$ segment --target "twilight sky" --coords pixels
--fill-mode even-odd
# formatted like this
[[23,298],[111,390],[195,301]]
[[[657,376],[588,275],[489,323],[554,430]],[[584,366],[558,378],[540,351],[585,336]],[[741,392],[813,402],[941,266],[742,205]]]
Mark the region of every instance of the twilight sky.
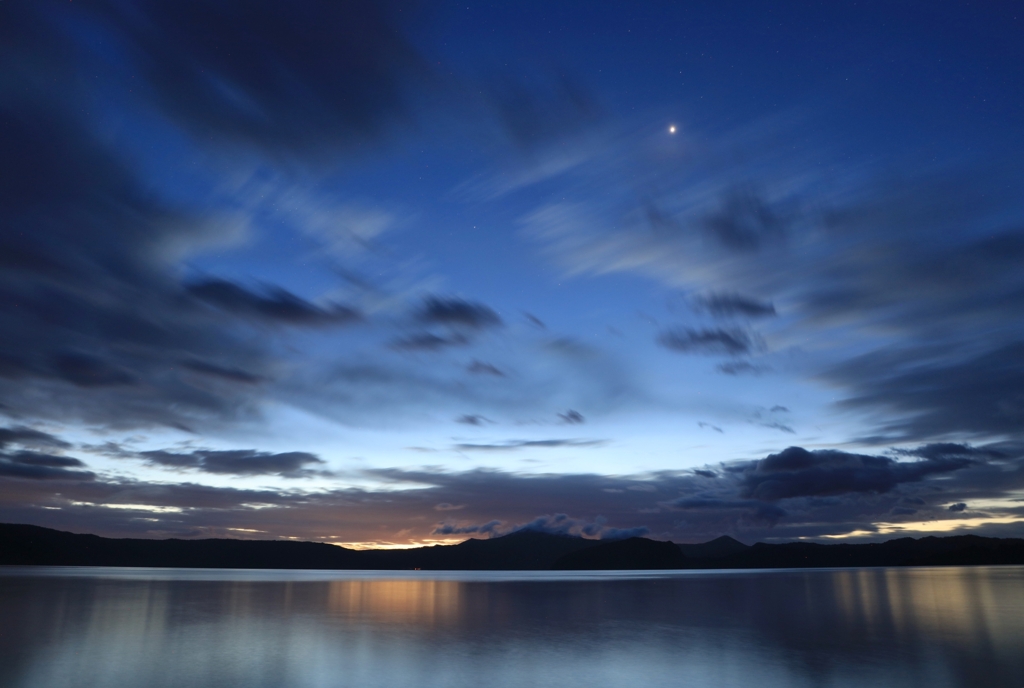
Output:
[[951,531],[1020,537],[1024,532],[1024,16],[1012,3],[921,2],[637,3],[596,2],[422,3],[238,0],[5,0],[0,9],[0,519],[113,536],[300,538],[370,547],[451,542],[529,527],[603,538],[632,534],[692,543],[727,533],[745,541],[804,538],[854,541]]

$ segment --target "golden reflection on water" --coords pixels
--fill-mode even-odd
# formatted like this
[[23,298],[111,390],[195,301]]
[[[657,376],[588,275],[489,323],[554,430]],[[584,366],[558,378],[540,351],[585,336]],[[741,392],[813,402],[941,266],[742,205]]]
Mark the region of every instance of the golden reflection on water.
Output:
[[344,616],[368,617],[388,623],[408,623],[422,625],[450,624],[457,621],[463,609],[460,592],[462,583],[455,581],[421,580],[380,580],[374,581],[352,580],[341,580],[329,582],[327,605],[331,613]]
[[899,636],[923,633],[963,641],[985,637],[1004,638],[1019,637],[1024,616],[1024,586],[1009,586],[999,577],[1010,572],[984,568],[943,568],[891,569],[836,570],[833,574],[836,609],[850,622],[859,622],[869,630],[892,632]]

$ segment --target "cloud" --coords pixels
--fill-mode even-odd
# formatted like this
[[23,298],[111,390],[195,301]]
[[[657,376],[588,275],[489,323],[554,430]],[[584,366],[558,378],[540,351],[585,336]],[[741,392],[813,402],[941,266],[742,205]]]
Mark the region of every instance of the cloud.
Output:
[[940,460],[960,458],[988,460],[997,460],[1009,458],[1010,454],[1006,450],[996,446],[977,447],[958,443],[932,443],[909,449],[898,449],[897,453],[907,456],[913,456],[933,460]]
[[255,450],[200,450],[184,453],[161,450],[139,452],[138,456],[155,465],[173,468],[188,468],[216,474],[249,475],[264,475],[271,474],[286,477],[306,477],[312,474],[308,466],[326,463],[318,457],[306,452],[296,452],[272,453]]
[[302,299],[279,287],[268,287],[263,294],[256,293],[227,280],[219,279],[207,279],[187,285],[186,289],[190,294],[227,312],[240,316],[254,318],[264,322],[312,326],[345,324],[358,320],[362,317],[355,309],[339,304],[332,304],[327,307],[320,307]]
[[546,330],[547,328],[546,324],[541,320],[535,316],[524,311],[523,315],[526,320],[535,327],[541,330]]
[[499,326],[503,323],[497,313],[485,305],[454,298],[428,297],[424,302],[417,316],[420,321],[426,324],[442,325],[475,329],[480,329]]
[[696,353],[701,354],[738,356],[750,353],[758,346],[757,340],[744,330],[736,329],[687,329],[667,330],[659,335],[657,341],[666,348],[684,353]]
[[582,536],[604,540],[622,539],[647,535],[652,531],[646,526],[637,526],[630,528],[617,528],[607,526],[607,518],[600,516],[595,517],[593,521],[577,518],[573,518],[564,513],[539,516],[524,524],[513,527],[511,532],[521,531],[525,530],[560,535],[569,535]]
[[725,247],[734,251],[745,252],[753,252],[770,242],[777,242],[784,238],[787,220],[778,209],[774,208],[759,195],[750,190],[731,189],[723,195],[720,207],[703,218],[703,229]]
[[[1009,502],[1024,488],[1024,447],[1002,443],[970,447],[972,458],[944,456],[903,460],[837,451],[793,448],[755,460],[724,461],[719,466],[639,475],[535,474],[479,469],[469,471],[368,469],[362,472],[372,482],[390,485],[386,489],[328,486],[252,490],[189,484],[152,483],[92,474],[75,465],[47,466],[55,460],[37,457],[21,464],[5,454],[0,479],[0,519],[111,535],[186,536],[231,536],[230,527],[265,531],[265,537],[296,536],[305,539],[333,538],[342,541],[429,541],[438,527],[467,528],[501,520],[495,534],[523,527],[595,537],[621,537],[646,528],[649,535],[678,542],[706,541],[725,533],[751,541],[842,534],[908,518],[940,527],[943,520],[963,517],[948,505],[1008,502],[1011,506],[974,509],[981,517],[1008,518],[1020,511]],[[255,470],[308,469],[317,463],[277,460],[275,454],[250,450],[217,453],[168,451],[157,457],[172,465],[198,471],[205,460],[219,470],[251,470],[254,452],[266,460]],[[458,511],[459,520],[435,523],[436,514]],[[1003,535],[1021,532],[1001,525]],[[156,521],[138,521],[140,514]]]
[[497,377],[505,377],[505,373],[504,373],[494,365],[477,360],[473,360],[471,364],[467,368],[467,372],[478,375],[491,375]]
[[76,470],[86,466],[83,462],[75,458],[23,450],[15,452],[0,452],[0,477],[15,478],[34,480],[92,480],[96,477],[94,473],[84,470]]
[[478,444],[462,443],[454,445],[456,449],[461,450],[504,451],[510,451],[525,448],[547,448],[570,447],[589,447],[600,446],[606,443],[606,440],[555,439],[546,440],[510,440],[502,443],[486,444]]
[[502,521],[498,520],[491,520],[486,523],[460,526],[448,523],[440,524],[433,530],[431,534],[438,535],[481,534],[492,534],[496,532],[498,527],[502,525]]
[[481,426],[487,423],[491,423],[493,422],[483,416],[466,414],[456,418],[454,422],[475,426]]
[[26,418],[50,418],[118,426],[155,425],[183,427],[238,415],[251,403],[228,390],[215,390],[173,373],[180,360],[216,361],[231,360],[259,374],[268,359],[264,348],[227,327],[220,314],[206,313],[196,300],[181,292],[174,263],[183,246],[217,237],[218,227],[162,202],[134,179],[131,171],[63,111],[15,100],[0,111],[0,154],[7,162],[0,171],[0,358],[0,399],[14,412]]
[[581,424],[585,423],[585,418],[579,412],[570,409],[564,413],[559,413],[558,415],[565,424]]
[[953,512],[961,512],[966,511],[967,507],[966,503],[961,502],[952,504],[948,507],[948,511]]
[[916,509],[908,507],[902,507],[898,506],[892,508],[890,512],[891,514],[899,516],[900,515],[911,515],[917,513]]
[[159,2],[144,1],[128,8],[109,1],[88,7],[90,19],[117,36],[123,55],[161,109],[198,136],[263,148],[275,153],[298,152],[310,157],[331,148],[380,137],[390,125],[411,118],[408,96],[412,81],[430,77],[427,63],[405,37],[395,3],[362,1],[339,3],[316,3],[300,8],[286,8],[274,2],[255,1],[240,7],[234,2],[186,0],[172,9]]
[[683,511],[699,510],[712,511],[733,511],[737,510],[747,512],[753,520],[773,526],[781,519],[788,515],[786,511],[777,505],[757,500],[745,499],[721,499],[702,497],[685,497],[666,503],[669,507]]
[[412,335],[394,340],[391,344],[392,348],[399,350],[414,351],[436,351],[443,348],[454,346],[463,346],[469,344],[470,340],[462,334],[454,334],[450,336],[441,336],[430,332]]
[[263,376],[253,374],[234,367],[217,365],[206,361],[196,360],[187,360],[180,362],[182,366],[190,370],[217,378],[247,384],[255,384],[266,380]]
[[61,448],[70,448],[70,444],[53,435],[24,426],[6,427],[0,427],[0,450],[11,444],[16,444],[26,446],[47,446]]
[[724,374],[735,376],[746,374],[753,375],[759,375],[771,369],[766,366],[753,364],[745,361],[730,362],[722,363],[716,366],[717,370]]
[[128,371],[97,356],[76,352],[61,352],[54,355],[51,361],[53,374],[58,377],[79,387],[105,387],[112,386],[133,385],[138,382],[137,378]]
[[696,298],[694,303],[698,310],[705,311],[717,317],[724,317],[737,315],[749,317],[761,317],[777,315],[774,305],[770,302],[761,301],[735,293],[713,293]]
[[887,457],[855,454],[833,450],[819,450],[811,451],[798,447],[791,447],[749,465],[740,472],[740,494],[745,497],[769,501],[797,497],[838,495],[850,493],[886,493],[902,483],[917,482],[929,476],[952,473],[970,466],[972,459],[960,457],[947,457],[902,463]]
[[924,346],[895,352],[879,351],[837,365],[825,373],[825,379],[844,385],[852,394],[841,403],[846,408],[887,410],[891,419],[880,424],[878,441],[909,440],[925,440],[959,432],[982,436],[1017,436],[1024,425],[1024,406],[1020,402],[1020,390],[1024,389],[1024,368],[1018,364],[1024,355],[1024,339],[973,355],[963,355],[953,351],[930,351]]

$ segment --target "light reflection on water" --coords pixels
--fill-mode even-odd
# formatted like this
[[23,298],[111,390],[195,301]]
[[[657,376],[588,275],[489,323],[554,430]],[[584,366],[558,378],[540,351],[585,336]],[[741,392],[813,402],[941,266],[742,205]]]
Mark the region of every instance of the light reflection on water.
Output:
[[26,688],[169,686],[212,688],[275,686],[305,687],[634,686],[797,687],[844,686],[1024,686],[1024,567],[613,574],[572,574],[192,571],[30,568],[0,569],[0,686]]

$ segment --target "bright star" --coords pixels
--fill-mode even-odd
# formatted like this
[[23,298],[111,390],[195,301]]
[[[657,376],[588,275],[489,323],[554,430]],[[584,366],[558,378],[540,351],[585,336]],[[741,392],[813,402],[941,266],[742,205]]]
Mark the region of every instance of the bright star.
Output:
[[670,125],[668,130],[670,134],[675,134],[676,132],[676,126],[674,125]]

